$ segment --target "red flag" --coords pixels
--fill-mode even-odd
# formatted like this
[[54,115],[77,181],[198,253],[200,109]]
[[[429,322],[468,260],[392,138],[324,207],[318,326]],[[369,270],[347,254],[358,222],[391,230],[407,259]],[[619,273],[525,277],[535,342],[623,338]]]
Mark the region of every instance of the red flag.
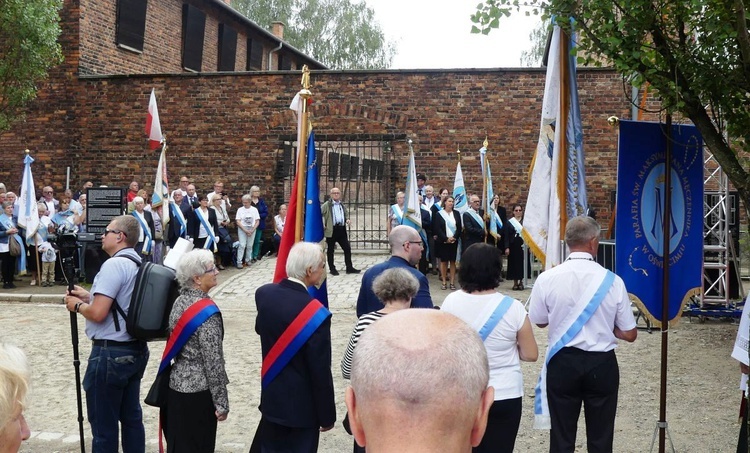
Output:
[[287,277],[286,268],[287,259],[291,248],[299,240],[296,236],[297,217],[295,214],[297,210],[297,200],[300,187],[300,176],[301,172],[297,172],[290,196],[288,208],[288,213],[284,227],[277,255],[277,259],[273,282],[277,283]]
[[149,145],[152,150],[159,148],[163,138],[159,117],[154,88],[152,90],[148,107],[148,112],[145,130],[146,135],[149,137]]

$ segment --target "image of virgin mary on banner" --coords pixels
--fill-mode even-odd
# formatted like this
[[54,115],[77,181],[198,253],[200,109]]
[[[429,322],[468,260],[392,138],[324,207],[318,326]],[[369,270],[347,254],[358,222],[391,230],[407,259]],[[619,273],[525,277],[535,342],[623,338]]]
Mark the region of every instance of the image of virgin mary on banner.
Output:
[[[622,278],[631,297],[642,312],[657,326],[662,326],[662,282],[665,259],[663,255],[665,207],[665,152],[667,144],[666,126],[659,123],[620,121],[616,225],[616,273]],[[678,320],[684,306],[693,295],[700,294],[702,282],[703,238],[703,151],[702,137],[695,127],[690,125],[673,125],[671,133],[672,147],[671,184],[671,212],[667,213],[669,225],[669,255],[666,260],[670,270],[668,323]]]

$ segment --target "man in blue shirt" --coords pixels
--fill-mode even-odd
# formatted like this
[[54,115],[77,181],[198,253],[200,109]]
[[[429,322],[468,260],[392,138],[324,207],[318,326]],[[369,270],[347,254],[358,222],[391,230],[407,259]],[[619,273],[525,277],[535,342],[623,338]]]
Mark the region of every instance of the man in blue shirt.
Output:
[[405,225],[400,225],[393,228],[389,236],[389,243],[391,247],[391,257],[386,261],[376,265],[366,271],[363,277],[357,302],[357,317],[383,308],[383,304],[375,295],[372,289],[373,280],[385,270],[398,267],[406,268],[419,280],[419,289],[411,304],[411,308],[434,308],[430,293],[428,280],[425,275],[418,271],[415,267],[419,262],[422,253],[423,241],[415,229]]

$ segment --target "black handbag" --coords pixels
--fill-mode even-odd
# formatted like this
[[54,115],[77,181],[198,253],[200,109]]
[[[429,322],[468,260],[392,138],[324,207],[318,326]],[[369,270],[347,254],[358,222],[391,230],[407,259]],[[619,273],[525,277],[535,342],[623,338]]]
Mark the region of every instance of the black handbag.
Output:
[[150,406],[162,408],[166,408],[167,402],[167,396],[169,392],[169,385],[172,366],[170,363],[162,373],[158,374],[150,388],[145,400],[144,398],[144,403]]

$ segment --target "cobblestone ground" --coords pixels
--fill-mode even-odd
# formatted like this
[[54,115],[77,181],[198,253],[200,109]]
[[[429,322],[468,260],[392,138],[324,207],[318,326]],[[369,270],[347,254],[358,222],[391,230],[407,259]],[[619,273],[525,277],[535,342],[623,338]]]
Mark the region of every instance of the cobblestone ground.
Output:
[[[0,295],[0,339],[19,344],[28,354],[32,368],[32,388],[26,415],[33,436],[21,449],[25,452],[79,452],[75,385],[69,314],[59,302],[64,291],[61,287],[49,288],[29,287],[27,281],[21,281],[18,289]],[[737,325],[723,321],[710,321],[702,324],[683,321],[670,331],[670,360],[668,406],[669,429],[678,452],[733,452],[737,429],[737,412],[739,400],[737,364],[729,357]],[[217,452],[248,452],[259,418],[257,407],[259,401],[261,353],[258,338],[253,329],[256,311],[253,296],[256,288],[272,279],[275,259],[265,259],[244,270],[231,269],[222,272],[212,296],[222,310],[226,332],[224,343],[229,379],[230,414],[227,421],[219,423]],[[642,331],[634,344],[621,345],[617,352],[622,375],[615,437],[615,452],[648,452],[658,414],[660,334]],[[350,452],[352,439],[339,424],[345,414],[344,397],[345,381],[340,377],[339,364],[355,321],[355,304],[362,276],[342,274],[328,280],[332,321],[333,375],[336,388],[338,421],[335,429],[321,435],[320,452]],[[539,452],[548,450],[548,432],[532,430],[532,396],[546,345],[546,330],[534,329],[540,349],[540,362],[523,365],[525,393],[522,422],[516,446],[518,452]],[[157,410],[144,405],[144,419],[148,442],[147,451],[157,451]],[[150,344],[151,356],[142,387],[143,397],[154,377],[165,342]],[[81,374],[85,369],[91,343],[83,336],[84,322],[79,316]],[[384,259],[384,255],[354,254],[354,265],[363,270]],[[431,293],[439,305],[449,292],[440,290],[437,276],[430,276]],[[525,302],[530,291],[510,291],[511,284],[506,282],[498,289]],[[585,451],[585,431],[581,419],[576,451]],[[90,451],[90,429],[84,421],[85,437]],[[343,256],[337,255],[337,262],[342,269]]]

